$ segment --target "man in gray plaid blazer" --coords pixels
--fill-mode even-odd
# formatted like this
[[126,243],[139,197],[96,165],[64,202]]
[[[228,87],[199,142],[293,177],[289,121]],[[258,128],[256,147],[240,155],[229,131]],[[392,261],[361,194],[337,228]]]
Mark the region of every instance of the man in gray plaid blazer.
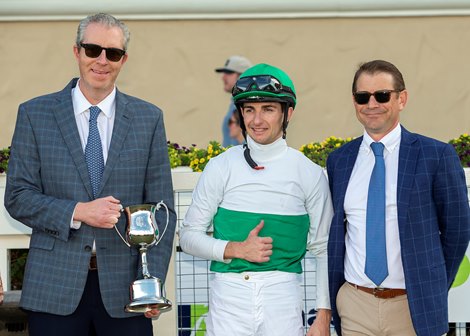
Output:
[[[115,81],[128,56],[126,51],[130,33],[125,25],[108,14],[97,14],[80,21],[73,53],[79,65],[80,78],[72,80],[62,91],[33,99],[20,105],[12,143],[5,199],[5,205],[11,216],[33,229],[20,304],[29,314],[29,335],[152,335],[151,318],[159,314],[155,309],[143,314],[125,313],[124,308],[130,301],[129,286],[136,278],[139,265],[138,249],[126,247],[114,229],[114,225],[124,234],[127,220],[119,214],[122,206],[164,201],[169,208],[170,216],[168,230],[159,244],[148,251],[149,269],[152,275],[164,280],[171,255],[176,218],[173,206],[173,193],[162,112],[154,105],[122,93],[115,88]],[[88,165],[100,165],[84,155],[90,131],[88,124],[91,107],[99,109],[97,121],[104,165],[97,184],[92,187]],[[157,222],[166,223],[166,215],[161,210],[157,214]]]

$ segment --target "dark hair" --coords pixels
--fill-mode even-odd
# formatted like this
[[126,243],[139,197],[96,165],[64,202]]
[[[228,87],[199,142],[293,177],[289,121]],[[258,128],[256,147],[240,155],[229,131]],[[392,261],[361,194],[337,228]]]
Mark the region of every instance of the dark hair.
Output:
[[352,92],[355,93],[357,88],[356,87],[357,81],[361,74],[365,73],[373,75],[379,73],[387,73],[393,76],[393,80],[394,90],[401,91],[406,90],[405,83],[403,77],[401,73],[396,66],[389,62],[382,60],[375,60],[361,64],[355,74],[352,85]]

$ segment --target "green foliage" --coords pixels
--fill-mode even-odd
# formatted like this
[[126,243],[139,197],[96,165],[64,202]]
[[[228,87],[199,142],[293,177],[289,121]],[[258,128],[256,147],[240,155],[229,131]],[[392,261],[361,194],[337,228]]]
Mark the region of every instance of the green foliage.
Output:
[[456,138],[455,138],[449,141],[449,143],[453,146],[457,153],[459,157],[462,167],[470,167],[470,136],[466,133],[465,133]]
[[0,150],[0,173],[5,173],[7,172],[7,168],[10,155],[10,147],[5,148],[1,149]]
[[322,142],[314,142],[301,146],[299,150],[308,158],[315,163],[322,167],[326,167],[326,161],[329,154],[336,149],[348,142],[352,140],[352,138],[348,138],[344,139],[332,136],[327,138]]
[[22,288],[23,279],[25,266],[28,253],[28,249],[11,249],[10,252],[10,261],[11,283],[11,290],[21,290]]
[[167,141],[168,152],[170,163],[171,168],[174,168],[178,166],[189,166],[191,161],[190,157],[192,152],[196,149],[196,145],[192,143],[191,147],[180,146],[179,144]]
[[219,142],[215,141],[211,141],[207,147],[208,148],[202,149],[194,147],[192,151],[189,155],[190,161],[189,166],[196,172],[202,172],[210,159],[226,151],[227,148],[221,146]]

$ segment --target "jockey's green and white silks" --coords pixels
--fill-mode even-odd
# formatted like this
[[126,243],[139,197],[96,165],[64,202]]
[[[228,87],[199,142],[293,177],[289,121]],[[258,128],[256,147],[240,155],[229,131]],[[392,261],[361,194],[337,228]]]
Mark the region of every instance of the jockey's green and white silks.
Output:
[[246,271],[269,271],[276,270],[294,273],[302,273],[301,261],[306,252],[307,237],[310,223],[308,215],[281,215],[254,213],[228,210],[223,208],[219,208],[214,219],[214,237],[218,239],[233,241],[244,241],[252,229],[258,225],[261,220],[264,220],[264,226],[258,235],[264,237],[271,237],[273,240],[273,252],[268,262],[258,263],[254,263],[241,259],[233,259],[230,263],[226,263],[217,261],[212,261],[211,266],[211,270],[217,272],[233,272],[238,273]]

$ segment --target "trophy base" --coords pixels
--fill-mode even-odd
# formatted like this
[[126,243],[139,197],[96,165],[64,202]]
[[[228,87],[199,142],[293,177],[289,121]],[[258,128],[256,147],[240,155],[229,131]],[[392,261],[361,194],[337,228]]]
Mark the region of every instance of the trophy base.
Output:
[[172,302],[163,296],[163,285],[160,279],[156,278],[148,278],[134,281],[130,286],[131,302],[125,306],[125,311],[135,313],[144,313],[153,309],[157,309],[162,312],[170,310],[172,306]]
[[125,306],[125,312],[136,313],[144,313],[153,309],[157,309],[161,312],[165,312],[171,309],[172,305],[171,301],[162,297],[160,300],[144,300],[132,302]]

